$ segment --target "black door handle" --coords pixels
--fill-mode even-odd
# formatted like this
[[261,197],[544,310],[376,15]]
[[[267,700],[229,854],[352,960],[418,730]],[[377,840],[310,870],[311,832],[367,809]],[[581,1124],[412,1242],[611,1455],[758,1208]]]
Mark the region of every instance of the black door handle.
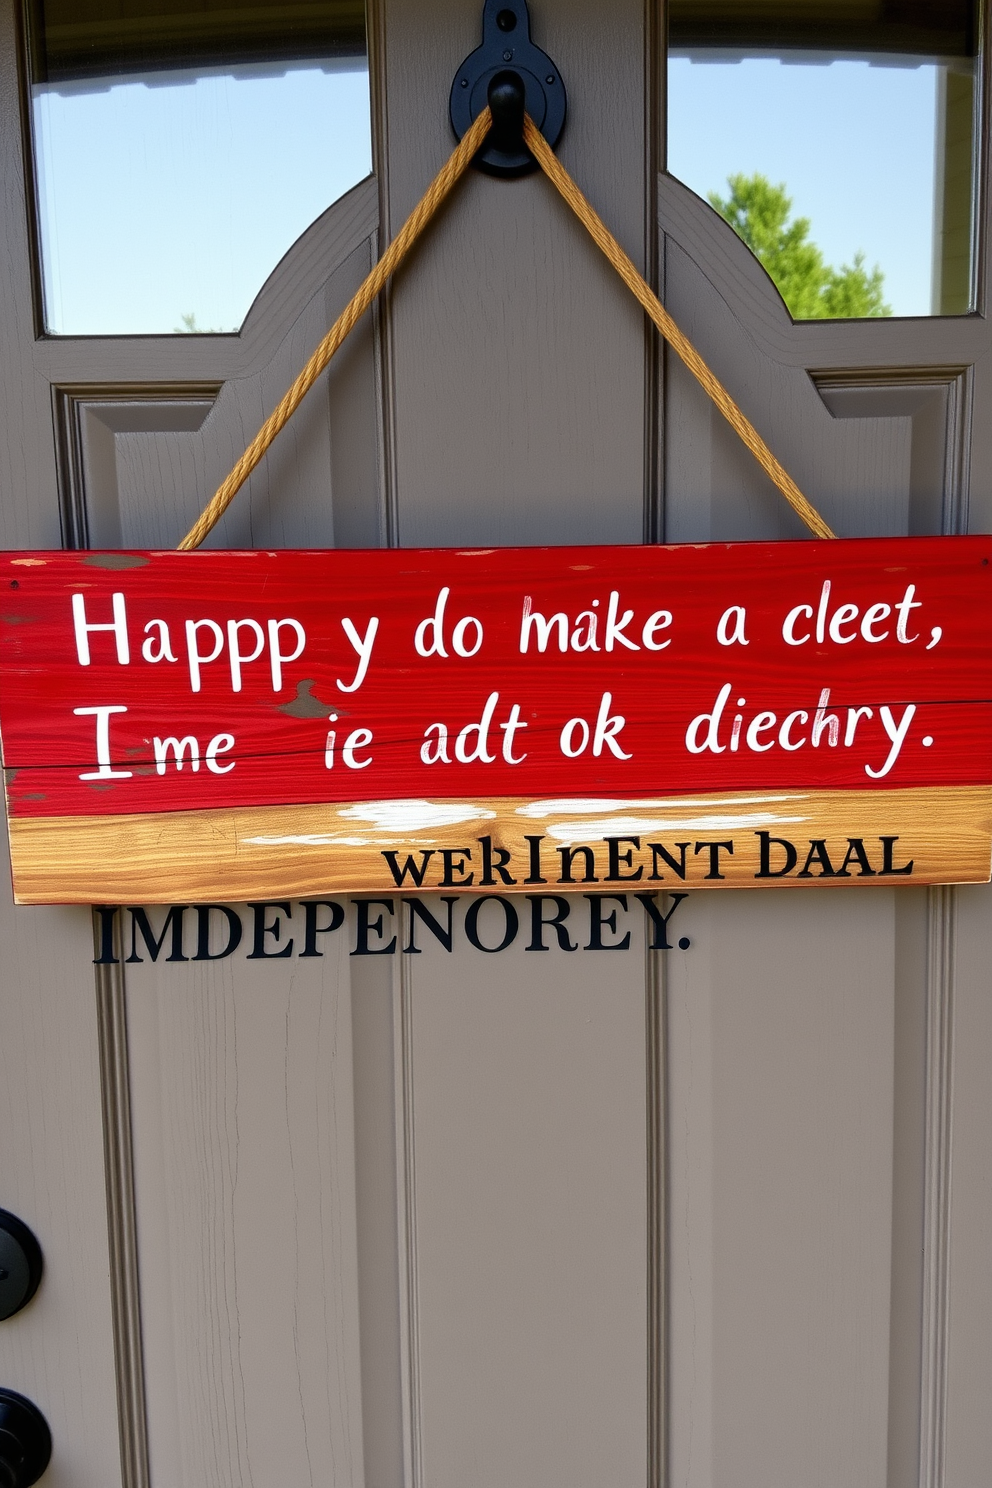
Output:
[[50,1461],[52,1446],[50,1430],[44,1416],[31,1401],[11,1390],[0,1387],[0,1488],[31,1488],[44,1473]]

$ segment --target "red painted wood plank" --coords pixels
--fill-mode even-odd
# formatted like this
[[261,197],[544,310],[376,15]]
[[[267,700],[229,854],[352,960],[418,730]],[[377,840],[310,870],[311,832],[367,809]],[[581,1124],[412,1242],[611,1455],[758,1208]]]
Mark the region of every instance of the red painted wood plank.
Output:
[[[626,794],[791,788],[880,788],[983,784],[992,780],[992,538],[979,537],[622,548],[164,553],[12,553],[0,556],[0,715],[9,812],[15,816],[96,815],[380,798]],[[171,741],[196,741],[187,743],[181,770]]]

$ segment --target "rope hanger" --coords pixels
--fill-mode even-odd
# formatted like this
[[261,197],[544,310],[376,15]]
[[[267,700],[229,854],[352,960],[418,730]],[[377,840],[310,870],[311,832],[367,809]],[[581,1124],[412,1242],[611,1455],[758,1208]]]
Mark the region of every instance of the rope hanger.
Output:
[[[193,551],[204,541],[348,335],[402,262],[468,167],[492,128],[492,111],[486,106],[466,133],[389,246],[364,281],[178,547],[179,551]],[[524,117],[524,141],[537,162],[664,337],[811,532],[820,539],[836,536],[772,453],[763,439],[669,314],[641,274],[563,166],[528,114]]]

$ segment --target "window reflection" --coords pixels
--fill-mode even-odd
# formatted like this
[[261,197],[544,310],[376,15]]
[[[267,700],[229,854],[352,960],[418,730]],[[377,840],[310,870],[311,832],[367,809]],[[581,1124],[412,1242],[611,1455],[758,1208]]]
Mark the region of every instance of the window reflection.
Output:
[[764,263],[796,319],[967,313],[973,306],[977,85],[976,0],[669,0],[669,170],[723,212]]
[[29,16],[32,113],[46,330],[64,335],[237,331],[265,279],[302,230],[372,169],[364,7],[353,0],[311,0],[231,5],[228,0],[42,0]]

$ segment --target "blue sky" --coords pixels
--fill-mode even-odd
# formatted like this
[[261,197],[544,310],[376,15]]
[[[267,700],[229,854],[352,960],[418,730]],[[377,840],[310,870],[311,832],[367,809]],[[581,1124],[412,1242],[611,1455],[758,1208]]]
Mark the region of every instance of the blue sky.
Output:
[[214,75],[167,84],[161,74],[153,87],[137,81],[98,92],[36,89],[34,114],[44,257],[46,316],[50,330],[65,334],[118,334],[174,331],[184,314],[194,314],[200,328],[237,329],[270,271],[309,223],[371,170],[368,71],[291,70],[277,77],[245,68],[246,76]]
[[[61,334],[169,333],[190,313],[200,328],[237,329],[270,271],[313,219],[371,170],[368,72],[295,68],[276,77],[247,67],[239,75],[159,76],[99,91],[36,89],[34,108],[48,327]],[[849,262],[859,248],[885,272],[885,294],[897,314],[927,314],[930,308],[936,68],[875,67],[859,62],[788,66],[772,60],[701,64],[674,58],[669,67],[669,169],[701,195],[723,188],[731,171],[760,172],[785,184],[830,263]]]
[[673,58],[669,66],[669,170],[704,197],[712,189],[724,194],[728,174],[762,172],[774,183],[784,182],[794,200],[794,213],[811,218],[812,236],[833,265],[850,262],[856,250],[864,249],[869,267],[877,262],[885,273],[885,296],[897,315],[922,315],[930,312],[933,217],[936,67],[872,66],[864,62],[835,61],[828,65],[785,65],[769,58],[717,65]]

